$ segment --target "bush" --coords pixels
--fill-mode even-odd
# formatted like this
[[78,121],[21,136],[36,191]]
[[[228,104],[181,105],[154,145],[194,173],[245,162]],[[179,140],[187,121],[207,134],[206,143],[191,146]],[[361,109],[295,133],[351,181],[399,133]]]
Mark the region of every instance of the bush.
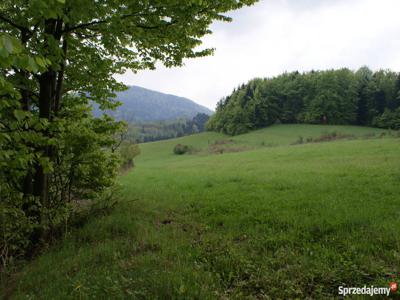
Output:
[[373,125],[377,127],[383,128],[396,129],[394,130],[400,129],[400,108],[396,109],[398,110],[393,111],[387,110],[379,116],[374,119]]
[[189,152],[191,149],[191,147],[187,145],[177,144],[174,148],[173,150],[174,154],[178,155],[182,155]]
[[120,158],[121,162],[121,169],[124,170],[132,168],[134,165],[133,159],[140,154],[140,149],[138,144],[134,144],[127,141],[124,141],[121,145],[119,149]]
[[[16,119],[14,115],[17,108],[10,111],[3,109],[4,99],[0,97],[0,118],[7,127],[13,128],[11,132],[0,130],[0,271],[11,268],[17,259],[30,256],[57,239],[61,234],[65,233],[72,216],[72,206],[76,203],[92,203],[113,188],[116,181],[118,166],[118,156],[112,149],[118,144],[114,137],[122,130],[122,124],[115,122],[109,117],[96,118],[92,117],[90,104],[84,103],[85,99],[65,95],[63,106],[58,115],[60,119],[57,124],[50,128],[47,123],[43,123],[31,114],[26,114],[25,118]],[[42,168],[49,187],[43,189],[46,197],[39,196],[34,189],[35,179],[38,164]],[[51,133],[51,138],[36,132],[37,128],[47,128]],[[44,147],[51,149],[52,157],[46,157],[42,152]]]
[[0,204],[0,222],[1,226],[0,257],[0,271],[6,267],[16,259],[24,255],[27,249],[31,246],[31,242],[28,238],[39,224],[37,220],[28,216],[23,209],[24,198],[15,196],[12,199],[13,203],[10,201],[5,201]]

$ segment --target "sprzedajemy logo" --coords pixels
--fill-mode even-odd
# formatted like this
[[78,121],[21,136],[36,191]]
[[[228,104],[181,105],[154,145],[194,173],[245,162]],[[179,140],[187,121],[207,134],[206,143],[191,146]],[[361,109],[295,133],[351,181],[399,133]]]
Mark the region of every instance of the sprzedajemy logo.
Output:
[[353,287],[349,287],[339,286],[338,291],[339,295],[347,296],[348,295],[367,295],[371,296],[380,295],[384,295],[389,296],[391,292],[391,286],[389,287],[377,287],[373,286]]

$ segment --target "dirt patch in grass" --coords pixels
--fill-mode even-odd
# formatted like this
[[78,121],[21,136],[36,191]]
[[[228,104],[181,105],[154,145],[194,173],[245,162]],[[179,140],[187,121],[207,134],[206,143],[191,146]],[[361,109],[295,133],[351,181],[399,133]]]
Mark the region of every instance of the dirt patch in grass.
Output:
[[330,133],[327,133],[315,138],[310,137],[304,138],[300,135],[297,140],[290,145],[296,145],[310,143],[330,142],[333,141],[345,139],[355,139],[356,137],[355,135],[351,134],[347,134],[341,133],[334,132]]
[[216,141],[208,147],[208,153],[211,154],[220,154],[236,152],[241,152],[252,149],[252,148],[248,146],[238,145],[236,144],[238,143],[231,139],[227,139],[229,140],[218,140]]
[[152,252],[158,252],[161,250],[161,246],[157,244],[149,243],[139,243],[141,244],[137,245],[133,251],[133,255],[137,256],[138,255],[145,253]]

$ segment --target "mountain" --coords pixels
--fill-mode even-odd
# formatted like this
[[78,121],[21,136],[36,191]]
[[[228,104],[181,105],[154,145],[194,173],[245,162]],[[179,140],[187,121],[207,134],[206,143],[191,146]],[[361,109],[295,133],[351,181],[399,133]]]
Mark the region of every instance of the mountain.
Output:
[[[128,90],[117,93],[116,99],[122,103],[122,105],[118,107],[116,111],[108,111],[107,113],[119,120],[123,119],[129,122],[146,122],[172,120],[180,118],[192,119],[197,113],[204,113],[210,115],[213,113],[210,109],[200,105],[189,99],[159,92],[136,86],[130,86]],[[95,106],[94,113],[96,117],[103,113]]]

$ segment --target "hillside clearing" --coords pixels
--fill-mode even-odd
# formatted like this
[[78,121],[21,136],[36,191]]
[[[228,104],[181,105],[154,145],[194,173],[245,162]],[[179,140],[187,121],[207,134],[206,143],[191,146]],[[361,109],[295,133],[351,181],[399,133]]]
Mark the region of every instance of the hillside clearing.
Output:
[[[83,227],[69,234],[60,244],[28,265],[15,279],[12,294],[14,298],[71,298],[206,299],[224,299],[329,298],[337,296],[338,286],[388,286],[387,274],[400,271],[400,237],[394,233],[400,228],[399,198],[400,190],[400,138],[378,138],[384,131],[377,129],[341,126],[281,125],[230,138],[217,133],[205,133],[173,140],[144,144],[134,170],[121,178],[121,202],[110,215],[93,218]],[[236,143],[249,146],[253,151],[212,155],[202,152],[198,155],[173,156],[172,149],[176,143],[188,144],[199,149],[206,149],[211,144],[224,139],[231,139]],[[340,140],[327,143],[313,143],[291,146],[300,137],[317,137],[333,131],[353,135],[360,138],[352,140]]]

